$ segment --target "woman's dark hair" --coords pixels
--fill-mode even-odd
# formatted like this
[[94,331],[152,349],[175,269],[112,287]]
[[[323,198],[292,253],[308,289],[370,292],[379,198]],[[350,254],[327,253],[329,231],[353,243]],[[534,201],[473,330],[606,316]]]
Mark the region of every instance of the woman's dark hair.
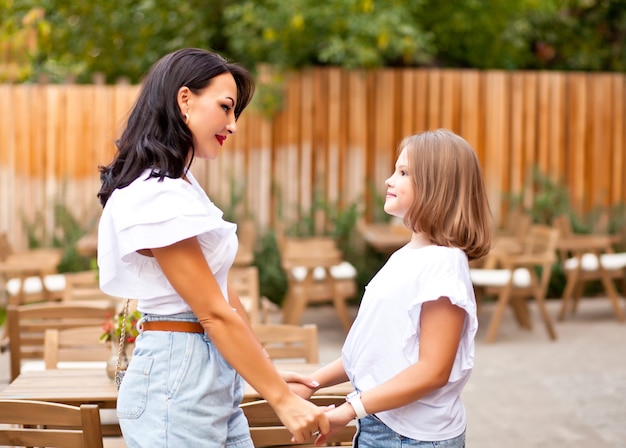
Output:
[[184,122],[177,100],[178,90],[186,85],[195,95],[208,86],[214,77],[227,72],[231,73],[237,85],[237,101],[234,114],[236,119],[249,103],[254,93],[254,82],[249,72],[241,66],[229,62],[219,55],[206,50],[189,48],[176,51],[163,57],[152,66],[144,82],[138,98],[131,112],[126,126],[120,138],[116,141],[117,153],[112,163],[106,166],[99,166],[100,176],[102,184],[98,196],[103,207],[115,189],[126,187],[141,175],[147,168],[155,168],[151,175],[162,180],[166,177],[180,178],[192,162],[194,153],[192,134]]

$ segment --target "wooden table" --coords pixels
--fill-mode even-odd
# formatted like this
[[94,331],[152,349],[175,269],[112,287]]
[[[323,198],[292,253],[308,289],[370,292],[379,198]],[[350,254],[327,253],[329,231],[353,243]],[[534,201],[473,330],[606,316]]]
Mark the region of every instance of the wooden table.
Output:
[[[113,382],[106,374],[105,369],[58,369],[50,370],[23,372],[0,393],[0,399],[16,399],[48,401],[76,405],[87,403],[98,404],[100,408],[115,408],[117,399],[117,391]],[[295,371],[304,374],[309,374],[319,368],[320,364],[290,363],[277,363],[277,369]],[[348,382],[340,385],[318,390],[318,394],[345,396],[353,390],[352,385]],[[257,392],[247,384],[243,402],[256,400],[261,398]]]
[[375,250],[385,254],[390,254],[405,245],[411,240],[412,232],[402,225],[390,223],[360,223],[357,228],[367,243],[372,246]]
[[117,397],[117,391],[113,382],[106,374],[105,369],[55,369],[49,370],[23,372],[0,393],[0,399],[16,399],[37,400],[55,402],[78,406],[84,403],[98,404],[102,408],[115,408]]

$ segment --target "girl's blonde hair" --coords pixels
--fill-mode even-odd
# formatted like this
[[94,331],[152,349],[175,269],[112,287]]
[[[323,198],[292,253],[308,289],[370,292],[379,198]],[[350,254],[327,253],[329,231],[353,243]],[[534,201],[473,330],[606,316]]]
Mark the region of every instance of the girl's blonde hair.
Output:
[[489,252],[492,242],[491,213],[486,194],[480,163],[474,150],[469,143],[455,133],[445,129],[438,129],[406,137],[399,146],[398,153],[406,148],[410,173],[414,188],[414,201],[404,218],[404,224],[415,232],[423,232],[434,244],[462,249],[470,260],[480,258]]

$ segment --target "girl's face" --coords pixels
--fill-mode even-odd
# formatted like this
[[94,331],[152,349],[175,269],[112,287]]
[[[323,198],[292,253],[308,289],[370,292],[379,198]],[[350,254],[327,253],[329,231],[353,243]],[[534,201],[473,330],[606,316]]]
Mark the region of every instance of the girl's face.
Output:
[[408,211],[412,204],[414,199],[414,189],[411,175],[409,172],[408,164],[407,149],[403,148],[397,160],[394,173],[385,182],[387,189],[384,207],[384,211],[391,215],[402,219]]
[[233,76],[229,73],[224,73],[213,78],[210,84],[196,95],[186,87],[180,88],[178,97],[181,113],[189,115],[187,125],[193,135],[193,144],[196,157],[207,159],[215,159],[220,149],[228,135],[236,133],[237,129],[234,112],[237,99],[237,87]]

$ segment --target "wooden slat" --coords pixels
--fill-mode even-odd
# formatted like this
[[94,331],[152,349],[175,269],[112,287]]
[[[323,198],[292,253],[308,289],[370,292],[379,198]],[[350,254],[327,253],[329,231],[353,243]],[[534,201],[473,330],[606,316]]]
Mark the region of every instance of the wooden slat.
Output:
[[566,179],[570,187],[569,191],[573,208],[580,214],[585,208],[585,202],[588,190],[586,183],[586,174],[585,152],[587,147],[586,142],[586,132],[587,88],[586,75],[581,73],[576,73],[571,75],[568,80],[568,94],[569,102],[567,112],[567,121],[569,125],[566,151],[568,163]]
[[440,126],[444,128],[459,132],[460,86],[460,79],[459,72],[455,70],[444,70],[441,77],[442,93]]
[[625,165],[626,159],[624,152],[626,149],[626,132],[623,125],[626,121],[626,104],[625,106],[626,93],[624,77],[620,75],[615,74],[611,75],[612,99],[612,111],[611,115],[613,118],[611,121],[612,129],[610,130],[612,143],[611,166],[612,170],[611,175],[611,185],[610,200],[611,204],[617,204],[624,201],[626,188],[626,184],[624,180],[626,173]]
[[352,71],[348,75],[346,103],[348,107],[348,114],[346,126],[347,142],[347,156],[344,168],[345,184],[345,199],[347,203],[368,198],[368,191],[363,191],[368,182],[366,160],[367,162],[368,133],[363,130],[363,124],[367,122],[367,92],[366,73],[362,71]]
[[477,152],[480,159],[484,164],[484,155],[483,150],[484,146],[482,142],[483,135],[482,126],[484,119],[482,115],[482,94],[481,77],[478,71],[474,70],[469,70],[461,72],[461,99],[460,103],[459,132],[474,148]]
[[508,152],[504,148],[508,147],[508,107],[507,94],[509,90],[507,76],[505,72],[494,71],[489,73],[485,81],[485,94],[484,98],[485,122],[488,128],[485,134],[485,151],[484,174],[487,193],[495,220],[499,222],[502,193],[505,189],[506,181],[510,165]]
[[590,158],[588,158],[592,185],[594,185],[593,193],[590,204],[607,205],[610,185],[609,176],[611,171],[610,168],[612,161],[610,157],[610,137],[609,126],[613,119],[610,113],[610,107],[606,106],[611,104],[611,91],[609,82],[610,78],[605,74],[590,74],[588,78],[594,80],[590,98],[591,100],[591,115],[588,122],[591,128],[588,152]]

